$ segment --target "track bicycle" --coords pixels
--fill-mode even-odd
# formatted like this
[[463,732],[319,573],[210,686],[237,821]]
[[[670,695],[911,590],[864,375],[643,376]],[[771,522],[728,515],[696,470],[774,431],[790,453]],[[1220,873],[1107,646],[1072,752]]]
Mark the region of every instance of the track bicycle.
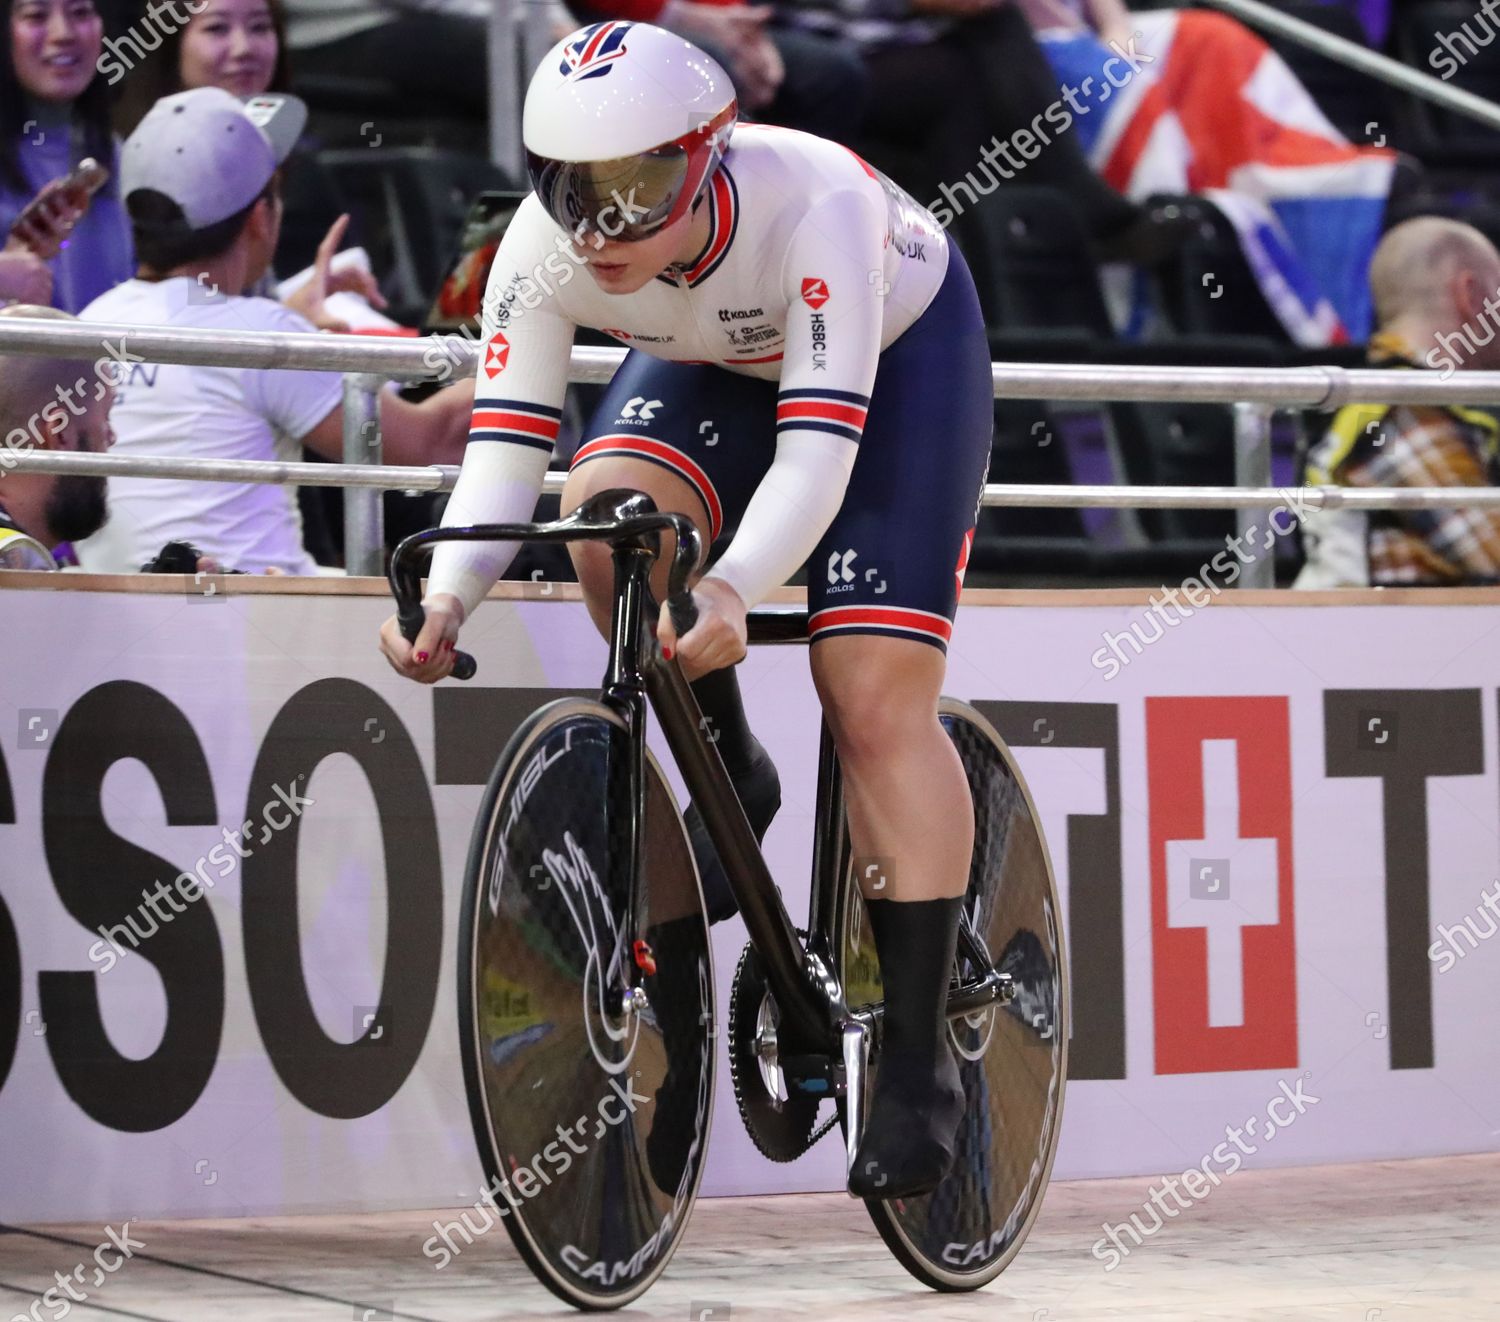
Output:
[[[756,1147],[773,1162],[793,1161],[838,1123],[852,1162],[881,1055],[882,983],[859,883],[876,864],[855,858],[846,828],[838,760],[826,723],[821,731],[810,907],[804,930],[794,927],[678,662],[664,660],[651,631],[655,607],[648,582],[664,531],[676,534],[667,605],[681,637],[695,619],[688,581],[700,558],[700,537],[688,518],[660,512],[642,492],[602,491],[558,522],[428,529],[404,540],[389,567],[403,635],[414,640],[422,624],[420,566],[425,550],[444,540],[606,541],[612,548],[615,590],[607,667],[599,697],[551,701],[524,721],[501,754],[484,793],[468,856],[459,927],[458,992],[462,1065],[475,1138],[494,1202],[519,1253],[546,1287],[579,1309],[619,1308],[640,1296],[660,1276],[682,1236],[705,1168],[718,1038],[708,920],[683,815],[646,738],[648,700],[725,869],[749,935],[732,983],[726,1045],[737,1108]],[[1038,1213],[1055,1154],[1065,1086],[1069,1019],[1062,915],[1038,816],[1014,760],[989,723],[966,703],[943,698],[939,718],[959,751],[974,802],[975,846],[948,1003],[949,1032],[967,1094],[955,1163],[935,1191],[916,1197],[865,1202],[880,1235],[907,1271],[938,1291],[972,1291],[994,1279],[1014,1257]],[[807,613],[757,609],[747,619],[751,644],[806,642]],[[460,652],[454,675],[472,677],[474,659]]]

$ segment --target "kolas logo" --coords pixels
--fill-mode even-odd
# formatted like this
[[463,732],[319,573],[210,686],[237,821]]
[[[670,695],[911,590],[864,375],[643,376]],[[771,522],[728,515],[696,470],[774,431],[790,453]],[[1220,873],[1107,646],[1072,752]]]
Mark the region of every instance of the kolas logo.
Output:
[[565,46],[559,72],[570,81],[576,82],[606,75],[614,61],[625,54],[624,38],[632,24],[615,22],[605,22],[592,25],[585,29],[579,38]]
[[801,293],[802,299],[815,311],[821,308],[830,299],[826,281],[815,277],[807,277],[802,280]]
[[486,376],[492,380],[507,368],[510,349],[509,342],[503,334],[497,333],[488,343],[483,366]]

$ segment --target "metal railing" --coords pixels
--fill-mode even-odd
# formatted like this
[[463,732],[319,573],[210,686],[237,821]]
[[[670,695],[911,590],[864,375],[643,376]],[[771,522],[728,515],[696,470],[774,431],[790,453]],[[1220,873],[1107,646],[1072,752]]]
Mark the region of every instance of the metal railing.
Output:
[[1500,128],[1500,105],[1325,30],[1288,14],[1260,0],[1200,0],[1204,4],[1220,10],[1250,25],[1286,38],[1332,60],[1493,128]]
[[[26,471],[345,487],[346,562],[351,573],[380,574],[384,536],[380,490],[451,491],[458,469],[451,467],[399,467],[378,465],[381,450],[378,393],[387,380],[415,381],[472,374],[476,345],[461,336],[385,339],[312,333],[216,332],[16,318],[0,321],[0,352],[73,359],[344,372],[343,465],[27,452],[5,454],[4,468]],[[1300,488],[1293,494],[1272,485],[1270,427],[1277,406],[1331,410],[1353,401],[1416,404],[1480,404],[1500,400],[1500,372],[1467,372],[1446,381],[1438,373],[1312,366],[1282,369],[1254,368],[1047,365],[994,363],[991,374],[995,397],[1088,401],[1218,402],[1235,406],[1235,488],[987,485],[982,502],[990,506],[1235,509],[1241,534],[1251,527],[1255,510],[1289,505],[1300,509],[1475,507],[1500,506],[1500,489]],[[625,356],[621,348],[574,348],[569,377],[572,382],[607,382]],[[1273,583],[1272,560],[1262,551],[1237,580],[1246,587]],[[546,490],[560,490],[563,474],[548,474]]]

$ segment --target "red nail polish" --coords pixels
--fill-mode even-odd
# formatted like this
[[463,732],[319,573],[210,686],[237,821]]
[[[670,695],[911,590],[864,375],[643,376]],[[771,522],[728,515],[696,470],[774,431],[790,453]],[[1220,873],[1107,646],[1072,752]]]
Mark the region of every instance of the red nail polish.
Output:
[[673,650],[669,647],[663,647],[663,658],[670,661],[673,657]]
[[424,651],[415,653],[415,660],[420,664],[425,664],[429,658],[429,654]]

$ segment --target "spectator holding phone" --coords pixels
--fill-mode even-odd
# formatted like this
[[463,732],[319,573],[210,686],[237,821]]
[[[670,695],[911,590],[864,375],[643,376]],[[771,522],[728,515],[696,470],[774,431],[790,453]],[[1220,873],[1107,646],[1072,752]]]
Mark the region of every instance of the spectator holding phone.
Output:
[[[159,101],[126,143],[121,155],[121,184],[141,265],[137,276],[94,301],[83,319],[119,324],[288,333],[313,331],[311,322],[273,300],[248,295],[269,265],[281,225],[280,168],[305,125],[306,109],[295,97],[270,95],[243,102],[220,88],[198,88]],[[328,459],[343,458],[343,379],[336,373],[131,362],[123,371],[111,416],[117,454],[245,459],[298,459],[303,443]],[[188,540],[228,571],[314,573],[317,566],[305,549],[293,490],[285,486],[126,478],[110,480],[111,520],[102,532],[77,547],[81,566],[96,572],[135,572],[168,541]],[[382,391],[380,409],[385,459],[394,464],[458,463],[464,450],[473,402],[473,381],[465,381],[414,405]],[[339,235],[335,226],[312,281],[315,291],[327,291],[327,264]]]
[[[22,298],[76,312],[101,293],[129,277],[134,267],[129,228],[113,177],[91,196],[74,174],[89,157],[113,171],[117,150],[110,130],[107,81],[96,71],[103,44],[103,22],[93,0],[9,0],[6,21],[0,28],[0,190],[0,298]],[[14,229],[31,203],[31,210],[19,233]]]

